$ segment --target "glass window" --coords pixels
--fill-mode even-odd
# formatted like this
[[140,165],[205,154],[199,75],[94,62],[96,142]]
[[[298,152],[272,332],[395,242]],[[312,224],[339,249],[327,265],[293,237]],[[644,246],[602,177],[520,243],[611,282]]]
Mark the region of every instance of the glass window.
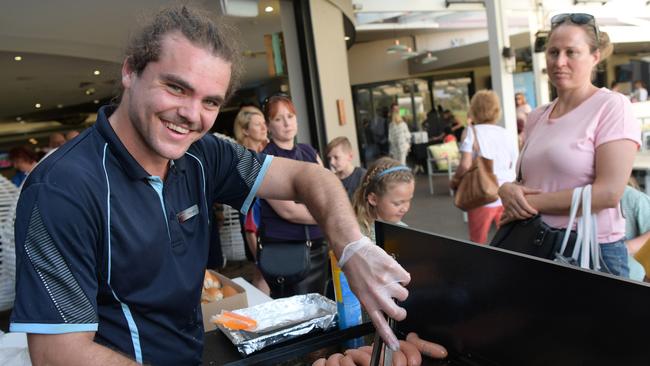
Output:
[[434,101],[438,110],[442,110],[441,117],[442,123],[445,128],[446,134],[453,134],[458,141],[460,141],[464,128],[467,124],[469,105],[469,86],[471,82],[471,78],[467,77],[453,78],[433,81],[433,93]]
[[415,111],[415,119],[416,123],[415,128],[417,130],[425,130],[422,125],[425,120],[426,120],[427,114],[432,108],[431,99],[431,94],[429,90],[428,82],[423,79],[414,79],[413,82],[413,96]]
[[464,78],[459,78],[439,80],[434,81],[433,86],[434,100],[437,106],[441,106],[443,110],[448,110],[464,125],[466,126],[469,106],[469,89],[468,87],[471,82],[470,77],[462,77]]
[[432,131],[431,126],[424,124],[430,111],[439,106],[440,111],[449,110],[442,122],[445,126],[444,130],[455,135],[459,138],[466,124],[469,106],[469,94],[472,81],[471,77],[458,75],[435,81],[431,78],[423,79],[407,79],[394,81],[373,85],[367,85],[354,88],[356,105],[355,109],[358,125],[357,129],[360,139],[361,158],[366,166],[381,156],[388,156],[388,140],[387,135],[391,106],[394,102],[398,105],[400,116],[409,126],[412,131]]
[[356,104],[357,128],[357,133],[359,137],[360,145],[360,159],[364,162],[375,160],[379,154],[378,140],[383,136],[383,131],[380,127],[378,132],[375,123],[371,94],[370,89],[357,89],[355,97]]

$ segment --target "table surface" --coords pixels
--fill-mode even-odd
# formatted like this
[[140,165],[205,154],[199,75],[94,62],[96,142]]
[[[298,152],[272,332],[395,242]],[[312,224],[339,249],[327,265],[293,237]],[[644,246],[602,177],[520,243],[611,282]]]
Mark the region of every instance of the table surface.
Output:
[[246,292],[248,307],[260,304],[271,300],[273,299],[255,287],[250,283],[241,277],[238,277],[231,280],[244,288]]

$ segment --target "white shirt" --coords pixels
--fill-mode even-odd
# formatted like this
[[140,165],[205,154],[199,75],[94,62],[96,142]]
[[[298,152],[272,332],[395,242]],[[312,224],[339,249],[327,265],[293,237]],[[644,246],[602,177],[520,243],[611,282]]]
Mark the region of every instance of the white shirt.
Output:
[[409,130],[408,126],[405,122],[395,123],[391,122],[389,126],[388,141],[389,139],[389,148],[391,151],[398,152],[396,151],[406,152],[409,150],[411,143],[411,134]]
[[[515,143],[516,139],[508,135],[506,131],[503,127],[492,124],[479,124],[475,126],[478,136],[478,142],[481,152],[481,156],[488,159],[493,160],[493,171],[497,178],[499,186],[507,182],[513,182],[516,178],[516,161],[518,154],[518,148]],[[467,134],[460,146],[460,152],[473,152],[472,148],[474,140],[473,128],[467,127]],[[489,207],[494,207],[502,205],[500,199],[487,205]]]
[[641,87],[642,88],[635,89],[633,92],[633,98],[635,98],[637,102],[642,102],[647,100],[648,98],[648,92],[645,88]]

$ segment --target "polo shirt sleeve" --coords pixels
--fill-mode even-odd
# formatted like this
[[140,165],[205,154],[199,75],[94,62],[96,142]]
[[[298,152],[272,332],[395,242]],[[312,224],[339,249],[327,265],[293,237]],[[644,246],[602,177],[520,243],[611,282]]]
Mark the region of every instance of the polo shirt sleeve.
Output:
[[96,249],[98,227],[88,213],[89,207],[82,203],[84,194],[77,190],[69,189],[65,191],[52,184],[36,183],[23,188],[17,207],[15,226],[16,258],[16,294],[10,327],[10,331],[44,334],[55,334],[75,332],[97,331],[98,327]]
[[605,143],[617,140],[628,139],[634,141],[640,147],[641,128],[640,123],[634,116],[631,104],[627,98],[621,94],[615,92],[610,94],[608,99],[601,109],[601,113],[599,121],[595,131],[594,142],[596,148]]
[[206,144],[204,152],[210,168],[207,169],[207,174],[211,175],[211,185],[207,188],[212,190],[216,201],[227,204],[234,208],[239,209],[242,214],[246,215],[272,161],[273,156],[252,152],[241,145],[209,135],[202,141]]

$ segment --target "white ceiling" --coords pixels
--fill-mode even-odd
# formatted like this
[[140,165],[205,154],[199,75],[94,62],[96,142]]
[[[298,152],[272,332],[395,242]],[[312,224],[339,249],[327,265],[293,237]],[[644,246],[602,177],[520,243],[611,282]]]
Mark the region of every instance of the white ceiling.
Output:
[[[35,0],[0,0],[0,121],[39,111],[34,105],[39,102],[42,106],[40,110],[56,109],[59,105],[65,107],[82,103],[91,103],[96,99],[110,98],[116,90],[115,80],[118,80],[123,48],[130,34],[144,17],[167,4],[176,2],[168,0],[115,0],[111,1],[65,0],[49,1]],[[244,58],[244,84],[256,83],[268,78],[264,50],[263,35],[281,31],[278,0],[259,0],[259,15],[255,18],[228,18],[240,31],[241,47],[249,56]],[[218,13],[218,0],[186,0],[185,3],[201,6],[216,17]],[[263,9],[269,4],[275,8],[272,13],[265,13]],[[93,96],[84,94],[88,88],[95,88]],[[23,58],[19,63],[13,59],[18,54]],[[100,70],[100,75],[94,75],[93,70]]]
[[[73,105],[111,98],[115,91],[115,80],[119,80],[119,72],[123,48],[129,35],[144,16],[175,0],[115,0],[111,1],[71,0],[44,1],[40,0],[0,0],[0,122],[39,111],[34,105],[40,102],[42,110],[56,110],[58,105],[62,105],[64,109]],[[486,23],[484,8],[479,4],[445,6],[445,0],[350,0],[356,7],[357,42],[371,41],[409,35],[432,34],[469,29],[485,29]],[[632,24],[641,22],[638,34],[650,34],[650,9],[645,0],[609,0],[605,6],[598,4],[574,5],[574,0],[502,0],[512,27],[523,28],[527,26],[527,10],[535,3],[543,3],[546,18],[554,12],[569,11],[584,11],[594,13],[602,24]],[[258,0],[259,15],[255,18],[227,18],[240,29],[242,49],[258,56],[244,58],[244,85],[260,82],[268,78],[262,35],[282,31],[279,14],[279,0]],[[217,16],[219,0],[183,0],[188,4],[200,6]],[[275,8],[274,12],[266,14],[263,10],[268,4]],[[94,95],[85,95],[87,88],[94,88]],[[16,55],[23,56],[23,61],[13,61]],[[100,76],[93,75],[93,70],[101,70]],[[640,43],[642,52],[648,43]]]
[[[352,0],[354,4],[356,29],[355,43],[378,41],[385,45],[388,39],[399,39],[404,46],[411,47],[413,52],[399,53],[388,57],[408,59],[410,73],[424,73],[447,68],[472,67],[489,64],[488,51],[488,20],[484,5],[479,1],[470,0],[464,3],[446,6],[454,0]],[[521,59],[531,57],[524,49],[528,48],[530,43],[528,34],[550,28],[550,17],[562,13],[588,13],[594,15],[601,30],[607,32],[615,46],[613,52],[637,59],[650,60],[650,1],[646,0],[499,0],[512,45],[522,52],[517,57]],[[436,62],[423,64],[422,59],[429,54],[436,58]]]

